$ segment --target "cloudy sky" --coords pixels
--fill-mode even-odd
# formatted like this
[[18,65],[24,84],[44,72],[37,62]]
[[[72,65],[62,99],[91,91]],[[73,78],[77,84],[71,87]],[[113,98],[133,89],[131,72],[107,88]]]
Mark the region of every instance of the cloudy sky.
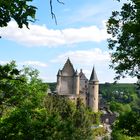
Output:
[[[35,23],[31,23],[29,27],[30,29],[25,28],[21,29],[18,28],[16,23],[12,20],[9,24],[8,27],[0,28],[0,36],[2,36],[2,39],[0,39],[0,64],[4,64],[10,61],[15,60],[18,66],[28,65],[39,70],[40,72],[40,76],[43,80],[48,82],[52,82],[56,81],[56,76],[58,69],[62,69],[63,66],[68,57],[69,57],[74,66],[78,71],[82,68],[87,77],[89,78],[93,66],[95,67],[100,83],[109,82],[113,82],[114,74],[113,70],[109,69],[110,60],[109,51],[107,47],[107,43],[106,39],[110,36],[106,32],[105,24],[110,15],[112,10],[119,9],[121,4],[113,0],[78,0],[74,1],[70,0],[63,0],[64,5],[58,3],[54,1],[53,5],[53,9],[56,15],[57,19],[57,26],[51,18],[49,3],[47,0],[40,0],[42,1],[35,0],[34,5],[38,7],[36,18],[37,19]],[[136,82],[136,79],[126,78],[128,79],[122,79],[118,82]]]

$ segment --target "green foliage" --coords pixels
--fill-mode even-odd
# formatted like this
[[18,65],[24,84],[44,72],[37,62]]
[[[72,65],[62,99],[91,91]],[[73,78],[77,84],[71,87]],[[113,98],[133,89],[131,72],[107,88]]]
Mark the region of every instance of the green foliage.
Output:
[[[34,123],[41,123],[41,121],[37,119],[41,119],[44,115],[42,111],[42,105],[45,94],[46,96],[47,87],[38,77],[38,71],[30,68],[25,68],[21,70],[18,70],[14,61],[10,63],[5,65],[0,65],[0,70],[1,68],[2,73],[0,76],[0,139],[23,139],[23,135],[27,134],[27,138],[30,138],[30,134],[28,136],[28,129],[30,133],[30,129],[31,130],[30,126],[34,125]],[[32,128],[35,130],[35,127]],[[31,131],[32,134],[34,132],[32,131]]]
[[[0,118],[0,139],[5,140],[9,139],[12,140],[18,139],[20,140],[31,139],[61,140],[73,140],[77,139],[84,140],[92,140],[92,134],[91,126],[93,121],[93,117],[92,112],[85,107],[79,100],[78,104],[76,105],[72,102],[66,98],[54,95],[50,96],[46,94],[47,89],[47,85],[42,82],[38,77],[38,71],[30,68],[23,68],[22,70],[18,70],[16,66],[15,62],[10,62],[12,63],[1,66],[0,67],[2,71],[7,76],[0,75],[0,97],[1,101],[0,107],[1,111]],[[95,115],[97,120],[97,115]]]
[[47,83],[51,91],[55,91],[56,89],[56,82],[52,82],[54,83]]
[[34,22],[35,20],[36,7],[32,5],[30,5],[30,2],[33,2],[33,0],[5,0],[7,1],[3,0],[0,0],[0,27],[3,27],[8,25],[8,21],[9,23],[13,18],[16,21],[20,29],[21,27],[22,29],[23,25],[26,25],[28,27],[29,22]]
[[[61,125],[57,131],[56,130],[56,134],[60,132],[59,137],[54,137],[54,139],[58,139],[58,138],[66,140],[73,140],[77,139],[84,140],[92,139],[92,130],[91,132],[92,118],[91,113],[81,102],[79,106],[75,106],[75,104],[68,99],[64,97],[56,96],[47,96],[45,100],[45,106],[46,110],[49,114],[58,115],[60,120],[59,121]],[[51,128],[55,127],[57,126],[54,126]]]
[[132,137],[129,136],[121,133],[121,131],[113,131],[111,135],[112,135],[112,139],[115,140],[140,140],[140,136],[136,136]]
[[140,100],[139,96],[134,94],[133,97],[133,102],[131,102],[131,106],[132,110],[136,111],[140,111]]
[[22,105],[23,101],[27,99],[32,99],[32,102],[36,102],[37,105],[39,99],[38,97],[38,100],[34,94],[37,93],[35,94],[39,97],[43,96],[46,93],[47,87],[38,77],[38,72],[39,71],[28,68],[25,68],[21,70],[18,70],[16,65],[14,61],[11,62],[11,63],[4,65],[0,65],[1,74],[0,77],[0,116],[3,116],[9,109],[10,111],[12,107],[16,107]]
[[93,121],[92,119],[93,124],[99,125],[100,124],[100,120],[101,112],[90,112],[91,117],[92,115]]
[[112,136],[113,140],[132,140],[132,138],[128,136],[123,134],[119,131],[114,131],[116,132],[112,132]]
[[139,135],[140,129],[139,130],[140,126],[140,114],[138,113],[140,110],[140,102],[139,95],[136,90],[136,86],[133,84],[113,84],[105,83],[107,84],[102,84],[100,87],[100,92],[102,95],[103,99],[107,101],[107,105],[108,104],[111,111],[116,112],[120,114],[119,118],[117,119],[113,128],[112,137],[113,140],[135,140],[140,139],[140,133]]
[[113,135],[118,133],[116,132],[119,131],[120,131],[120,133],[127,136],[134,137],[140,136],[140,113],[138,112],[130,111],[132,112],[128,112],[124,114],[119,116],[118,120],[116,122],[114,127],[113,128],[113,133],[112,133]]
[[128,104],[124,104],[113,101],[109,103],[110,109],[111,111],[121,113],[119,114],[129,112],[131,111],[131,106]]
[[[28,29],[29,27],[29,22],[35,22],[35,16],[37,8],[33,4],[32,6],[33,0],[0,0],[0,27],[4,27],[7,26],[10,21],[13,20],[17,23],[19,28],[22,28],[24,24]],[[53,11],[53,0],[49,0],[50,11],[52,18],[53,20],[54,18],[56,25],[57,23],[57,22],[55,14]],[[65,4],[62,1],[58,0],[57,1],[58,3],[63,4]]]
[[140,78],[140,69],[139,71],[140,65],[140,45],[139,47],[140,41],[140,1],[138,0],[126,0],[128,1],[124,3],[121,9],[121,11],[113,11],[112,14],[107,23],[107,32],[113,36],[109,39],[108,40],[108,45],[110,50],[112,50],[111,60],[112,62],[111,68],[112,68],[116,71],[117,77],[116,75],[116,79],[119,79],[121,77],[125,77],[126,75],[127,74],[133,77],[135,77]]
[[102,136],[106,134],[107,133],[104,127],[98,127],[100,128],[93,129],[93,133],[94,137],[98,136]]
[[112,101],[116,101],[122,103],[129,103],[133,101],[133,98],[136,93],[136,89],[134,84],[115,84],[108,83],[104,84],[100,84],[100,93],[102,94],[103,98],[109,102]]
[[90,114],[89,116],[86,109],[82,104],[78,109],[70,100],[56,96],[46,96],[44,102],[44,104],[39,103],[41,104],[35,106],[33,102],[29,100],[24,101],[22,105],[22,106],[14,108],[9,114],[1,118],[0,123],[0,139],[42,139],[53,140],[55,139],[60,140],[64,139],[65,140],[73,140],[77,139],[84,140],[92,140],[92,133],[91,129],[92,121]]
[[135,84],[117,84],[119,83],[114,84],[108,83],[104,83],[106,84],[100,84],[100,93],[102,96],[104,101],[105,100],[107,104],[108,105],[109,105],[110,110],[114,112],[114,111],[119,113],[123,113],[128,112],[132,110],[139,111],[140,109],[140,102],[139,93],[137,92],[137,88]]

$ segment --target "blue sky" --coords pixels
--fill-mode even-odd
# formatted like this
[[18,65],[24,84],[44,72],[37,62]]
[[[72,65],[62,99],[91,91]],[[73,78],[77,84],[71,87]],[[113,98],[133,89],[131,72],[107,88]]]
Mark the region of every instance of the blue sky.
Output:
[[[54,21],[51,18],[49,3],[49,1],[43,0],[39,1],[35,0],[34,4],[38,9],[36,15],[36,22],[29,25],[30,30],[24,27],[23,29],[19,29],[14,21],[11,21],[8,26],[8,27],[0,29],[0,35],[3,37],[0,41],[0,63],[4,64],[10,61],[15,60],[18,66],[28,65],[39,70],[40,72],[40,76],[43,80],[48,82],[52,82],[56,81],[56,76],[58,69],[62,69],[63,66],[68,57],[70,58],[74,66],[78,71],[82,68],[87,77],[89,78],[93,66],[95,66],[100,83],[108,82],[112,82],[115,75],[113,70],[110,70],[109,67],[110,62],[109,51],[107,47],[107,42],[106,40],[109,36],[106,31],[105,23],[111,14],[111,11],[120,8],[120,3],[113,0],[99,0],[95,1],[91,0],[78,0],[74,1],[70,0],[63,0],[64,5],[59,4],[54,1],[53,6],[54,13],[56,14],[58,24],[56,25]],[[128,78],[126,79],[121,79],[120,82],[136,82],[136,79]]]

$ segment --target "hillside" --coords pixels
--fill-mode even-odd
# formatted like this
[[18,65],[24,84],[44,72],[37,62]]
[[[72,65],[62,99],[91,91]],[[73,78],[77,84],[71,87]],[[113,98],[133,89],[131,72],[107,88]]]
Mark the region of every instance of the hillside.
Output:
[[[115,90],[116,92],[118,90],[119,91],[123,90],[122,91],[126,90],[127,91],[135,92],[136,89],[135,84],[127,83],[119,83],[115,84],[109,83],[102,83],[104,84],[99,84],[99,90],[100,94],[104,93],[104,91],[109,91],[107,92]],[[53,83],[47,83],[49,86],[51,90],[51,91],[55,91],[56,87],[56,82],[51,82]]]

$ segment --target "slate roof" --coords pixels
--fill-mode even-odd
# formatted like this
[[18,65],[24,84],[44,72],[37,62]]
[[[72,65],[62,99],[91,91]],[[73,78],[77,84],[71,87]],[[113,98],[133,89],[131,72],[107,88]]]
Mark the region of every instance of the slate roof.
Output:
[[97,77],[97,76],[94,66],[91,74],[90,81],[99,81]]

